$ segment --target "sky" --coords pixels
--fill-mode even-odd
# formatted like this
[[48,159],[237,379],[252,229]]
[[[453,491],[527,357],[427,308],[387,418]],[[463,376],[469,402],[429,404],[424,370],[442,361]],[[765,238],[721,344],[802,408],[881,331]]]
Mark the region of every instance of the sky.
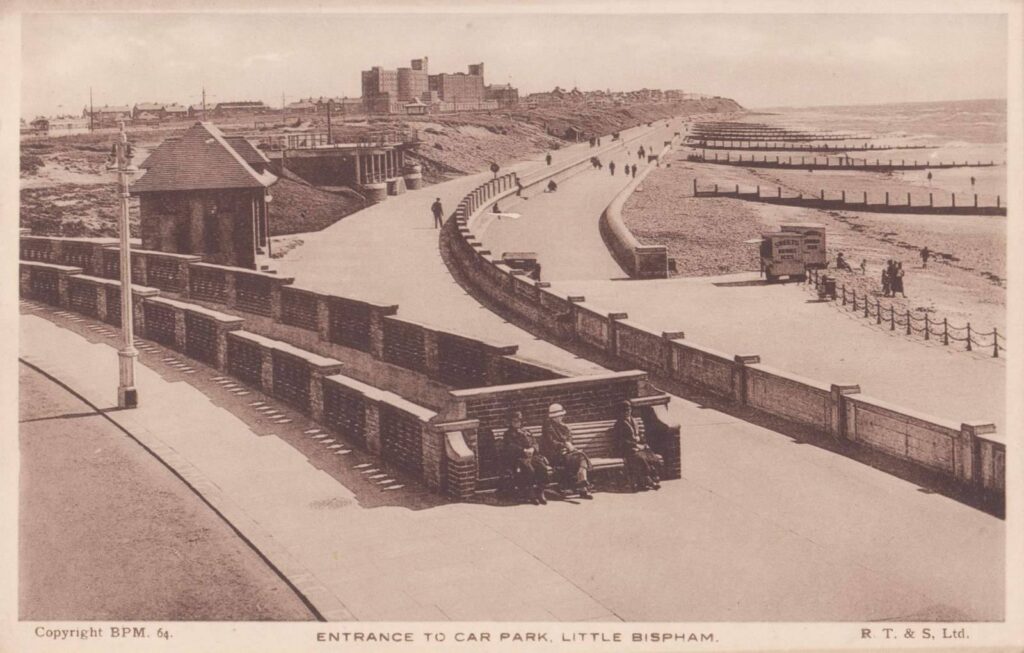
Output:
[[146,102],[199,103],[204,85],[208,102],[257,99],[275,106],[309,96],[360,96],[360,71],[376,65],[391,69],[409,65],[410,58],[429,57],[431,73],[465,71],[468,63],[485,62],[485,83],[513,83],[522,94],[554,88],[607,89],[674,88],[730,97],[749,108],[766,107],[865,104],[1006,97],[1007,22],[1004,16],[989,14],[626,14],[291,14],[176,14],[51,13],[22,15],[22,117],[80,112],[87,103],[91,86],[95,105]]

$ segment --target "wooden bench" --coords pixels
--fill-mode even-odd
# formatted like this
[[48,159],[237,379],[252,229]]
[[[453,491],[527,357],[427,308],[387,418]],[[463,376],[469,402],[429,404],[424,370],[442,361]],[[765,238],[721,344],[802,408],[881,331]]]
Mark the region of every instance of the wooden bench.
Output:
[[[566,424],[572,433],[574,445],[586,453],[591,461],[594,472],[610,470],[624,469],[625,461],[621,455],[621,444],[615,441],[611,433],[615,420],[602,420],[597,421]],[[542,425],[522,427],[537,439],[539,445],[541,437]],[[506,428],[493,431],[496,440],[500,439],[503,445]],[[636,419],[641,434],[645,431],[642,420]]]

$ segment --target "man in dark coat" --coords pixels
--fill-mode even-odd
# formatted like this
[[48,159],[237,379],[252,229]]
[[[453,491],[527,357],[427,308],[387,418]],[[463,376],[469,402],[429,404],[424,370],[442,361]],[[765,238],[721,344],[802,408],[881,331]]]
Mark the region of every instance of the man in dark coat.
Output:
[[586,453],[579,449],[573,444],[571,430],[562,422],[567,411],[558,403],[549,406],[548,417],[543,426],[540,445],[542,454],[550,461],[551,465],[562,470],[566,478],[570,480],[582,498],[592,499],[588,474],[592,467],[590,460]]
[[443,226],[443,218],[444,212],[439,196],[432,205],[431,208],[434,218],[434,222],[435,228],[439,228]]
[[547,503],[544,492],[551,471],[547,459],[541,454],[535,437],[528,431],[523,428],[523,417],[521,412],[515,411],[510,417],[510,425],[504,436],[505,452],[519,489],[534,505]]
[[612,428],[612,434],[614,439],[621,447],[625,460],[627,473],[635,490],[660,489],[660,477],[664,462],[663,457],[651,450],[641,429],[638,421],[632,414],[632,405],[626,400],[621,406],[620,416]]

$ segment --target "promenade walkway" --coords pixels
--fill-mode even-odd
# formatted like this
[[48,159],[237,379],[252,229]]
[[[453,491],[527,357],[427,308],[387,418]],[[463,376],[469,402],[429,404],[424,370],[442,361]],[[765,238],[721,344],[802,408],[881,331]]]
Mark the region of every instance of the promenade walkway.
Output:
[[[439,196],[447,213],[452,212],[465,194],[493,175],[487,171],[391,197],[314,234],[299,235],[304,244],[288,252],[277,265],[282,275],[295,277],[297,285],[346,296],[399,305],[399,315],[404,318],[505,344],[517,344],[521,355],[545,362],[572,373],[593,373],[602,370],[599,366],[574,356],[506,322],[480,305],[456,283],[442,260],[439,250],[438,231],[434,229],[430,205]],[[552,168],[598,153],[587,142],[554,151]],[[534,159],[506,167],[503,172],[514,171],[526,177],[547,168],[542,154]],[[660,139],[665,129],[663,121],[653,128],[641,127],[623,131],[623,139],[648,136],[637,142],[655,143],[654,129]],[[625,149],[606,140],[601,150],[611,150],[622,163]],[[542,194],[528,201],[542,203],[549,194]]]
[[[216,371],[147,342],[136,375],[142,405],[130,412],[113,409],[117,375],[114,332],[106,326],[26,302],[20,320],[21,358],[70,386],[170,465],[247,538],[330,620],[753,621],[1002,620],[1005,522],[865,465],[687,402],[674,399],[670,409],[683,426],[683,479],[646,494],[600,492],[593,502],[555,501],[545,507],[446,503],[413,484],[377,483],[378,461],[355,450],[342,456],[312,435],[316,425],[255,391],[237,395]],[[270,404],[293,420],[272,424],[259,409]]]
[[860,383],[862,392],[894,404],[957,422],[981,420],[994,422],[1005,437],[1005,359],[992,359],[988,350],[969,354],[936,344],[923,343],[821,302],[798,284],[767,285],[754,272],[713,278],[683,278],[649,281],[622,280],[626,275],[615,265],[598,232],[598,216],[626,181],[611,181],[607,172],[586,172],[559,187],[559,192],[512,205],[507,210],[521,212],[521,219],[493,221],[480,238],[492,251],[536,249],[546,279],[559,294],[586,296],[587,304],[606,312],[628,312],[630,319],[658,331],[683,331],[688,339],[730,354],[760,354],[762,363],[826,383]]

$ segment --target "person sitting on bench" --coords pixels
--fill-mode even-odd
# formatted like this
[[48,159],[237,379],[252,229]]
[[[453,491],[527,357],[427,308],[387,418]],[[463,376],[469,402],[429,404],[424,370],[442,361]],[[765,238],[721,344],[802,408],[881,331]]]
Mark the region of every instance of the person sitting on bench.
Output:
[[625,400],[620,407],[620,416],[612,428],[612,434],[616,442],[620,444],[624,456],[627,475],[635,491],[644,491],[650,489],[660,490],[660,477],[664,462],[663,457],[651,450],[641,430],[636,418],[632,416],[632,405]]
[[504,436],[505,450],[516,485],[525,498],[535,505],[547,503],[544,493],[551,471],[548,461],[539,451],[536,440],[532,434],[523,428],[523,417],[521,412],[515,411],[510,416],[510,425]]
[[561,405],[556,403],[549,406],[548,417],[542,428],[541,451],[553,466],[561,470],[564,479],[568,482],[574,482],[574,487],[581,498],[592,499],[588,474],[593,467],[586,453],[575,446],[572,441],[572,433],[568,426],[564,424],[563,419],[567,413]]

